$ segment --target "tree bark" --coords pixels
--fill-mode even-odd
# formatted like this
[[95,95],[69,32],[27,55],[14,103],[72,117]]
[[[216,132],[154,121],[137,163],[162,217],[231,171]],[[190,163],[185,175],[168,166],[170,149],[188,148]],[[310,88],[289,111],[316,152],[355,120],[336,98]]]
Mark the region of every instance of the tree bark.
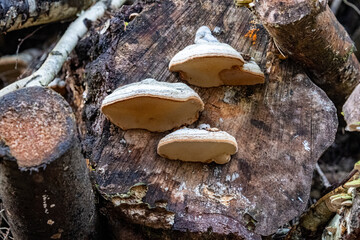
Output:
[[322,88],[333,101],[340,112],[343,104],[359,82],[360,78],[360,65],[354,53],[354,44],[345,30],[335,17],[328,6],[327,1],[297,0],[283,1],[269,0],[267,1],[256,1],[254,11],[256,15],[269,33],[274,39],[281,51],[285,53],[302,65],[311,73],[311,78],[316,84]]
[[[279,227],[300,214],[304,210],[309,194],[313,170],[318,159],[334,140],[337,124],[336,109],[323,91],[314,85],[303,71],[291,60],[280,61],[274,54],[274,49],[264,28],[255,22],[248,10],[235,8],[231,0],[172,1],[167,0],[144,5],[143,12],[126,26],[131,9],[127,8],[112,18],[109,27],[102,21],[96,24],[88,36],[80,42],[77,51],[80,59],[93,59],[86,67],[86,78],[69,84],[87,88],[85,92],[73,92],[74,96],[85,96],[82,135],[85,153],[96,169],[95,174],[99,190],[104,199],[102,210],[109,222],[112,233],[127,232],[126,236],[114,234],[112,239],[129,239],[133,236],[139,239],[164,238],[179,234],[183,237],[205,237],[212,234],[224,238],[231,236],[238,239],[260,239],[262,235],[269,235]],[[168,70],[169,61],[175,54],[186,46],[193,43],[196,30],[204,24],[213,29],[218,26],[218,39],[253,57],[267,75],[264,85],[209,88],[192,87],[204,101],[205,109],[197,122],[189,127],[194,127],[203,122],[228,132],[238,140],[239,151],[226,165],[189,163],[164,159],[156,154],[157,142],[168,133],[153,133],[142,130],[132,130],[124,131],[109,122],[99,110],[102,100],[117,87],[151,77],[161,81],[180,82],[177,74],[171,74]],[[68,73],[69,79],[79,79]],[[249,38],[251,31],[257,33]]]
[[42,24],[47,23],[63,20],[75,17],[77,13],[82,10],[86,9],[93,4],[96,0],[82,0],[78,1],[68,0],[61,0],[57,1],[49,0],[7,0],[1,2],[0,9],[0,32],[7,32],[19,29]]
[[94,235],[96,219],[94,197],[85,161],[81,155],[75,120],[71,108],[61,96],[51,90],[39,87],[31,87],[15,91],[0,98],[0,137],[1,141],[0,148],[0,192],[14,238],[23,240],[60,239],[90,239]]

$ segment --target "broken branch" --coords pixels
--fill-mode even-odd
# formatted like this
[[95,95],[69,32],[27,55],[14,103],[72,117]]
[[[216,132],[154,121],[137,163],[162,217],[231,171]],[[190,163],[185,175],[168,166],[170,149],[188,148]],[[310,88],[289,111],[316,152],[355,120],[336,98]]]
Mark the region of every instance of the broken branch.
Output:
[[[84,21],[95,21],[99,18],[103,16],[107,7],[105,1],[99,1],[88,10],[86,11],[72,23],[69,26],[62,37],[51,52],[41,67],[35,72],[29,76],[25,78],[21,79],[14,83],[0,90],[0,97],[8,93],[20,88],[32,86],[46,86],[53,80],[56,75],[61,69],[63,64],[80,39],[84,36],[88,29]],[[125,3],[125,0],[114,0],[111,2],[111,6],[120,7]]]
[[284,1],[271,0],[269,1],[256,1],[254,11],[272,37],[275,39],[280,49],[294,59],[304,64],[306,68],[310,70],[312,80],[325,91],[335,104],[339,110],[358,83],[360,78],[360,65],[354,54],[354,46],[352,41],[342,25],[338,22],[328,6],[326,1],[314,1],[308,0],[304,1],[296,0]]

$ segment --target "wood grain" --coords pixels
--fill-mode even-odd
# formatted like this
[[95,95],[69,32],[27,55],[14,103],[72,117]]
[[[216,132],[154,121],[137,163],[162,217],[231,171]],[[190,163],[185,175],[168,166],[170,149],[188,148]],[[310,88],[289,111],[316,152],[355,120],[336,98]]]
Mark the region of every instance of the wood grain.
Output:
[[[323,91],[314,85],[299,67],[290,60],[281,61],[272,53],[274,49],[264,28],[255,21],[248,10],[234,8],[232,0],[220,1],[175,1],[166,0],[145,5],[140,15],[124,29],[123,22],[119,16],[114,17],[106,34],[98,35],[103,23],[97,24],[91,33],[98,36],[99,42],[108,42],[107,48],[86,67],[86,82],[88,89],[83,115],[87,133],[83,135],[84,152],[96,166],[96,181],[103,196],[111,202],[113,194],[124,194],[116,208],[123,215],[116,215],[111,211],[107,212],[109,219],[125,217],[132,222],[155,228],[202,233],[210,231],[221,236],[231,233],[239,238],[260,239],[260,235],[268,235],[303,211],[308,200],[313,170],[318,158],[333,142],[338,124],[335,107]],[[156,147],[159,140],[170,132],[154,133],[143,130],[133,130],[123,131],[109,122],[99,110],[102,99],[117,87],[151,77],[161,81],[180,82],[178,75],[168,72],[168,63],[177,52],[193,42],[196,30],[204,24],[213,29],[217,26],[223,30],[218,39],[253,57],[266,74],[266,84],[253,86],[202,88],[191,86],[205,102],[205,109],[197,122],[189,127],[195,127],[199,124],[206,123],[225,131],[236,137],[239,150],[226,165],[188,163],[164,159],[156,154]],[[145,221],[138,221],[139,211],[129,211],[129,206],[138,207],[145,203],[147,215],[150,207],[161,206],[167,210],[167,214],[152,212],[159,224],[154,224],[150,217]],[[255,40],[244,35],[254,28],[258,36]],[[138,191],[131,187],[140,182],[147,187]]]

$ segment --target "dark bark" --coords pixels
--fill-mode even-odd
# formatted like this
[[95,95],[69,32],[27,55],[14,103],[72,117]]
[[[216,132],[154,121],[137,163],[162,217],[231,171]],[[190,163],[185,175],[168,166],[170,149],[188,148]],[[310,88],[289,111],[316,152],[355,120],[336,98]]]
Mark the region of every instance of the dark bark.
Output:
[[23,240],[60,239],[90,239],[94,235],[96,219],[94,197],[85,161],[81,154],[74,116],[70,107],[62,97],[51,90],[38,87],[32,87],[15,91],[0,98],[0,192],[9,221],[14,238]]
[[256,1],[254,11],[264,26],[276,42],[281,51],[288,55],[293,59],[304,65],[311,74],[311,79],[324,90],[337,107],[340,113],[342,106],[345,102],[346,98],[350,95],[360,80],[360,65],[354,54],[354,45],[344,28],[337,20],[329,8],[326,1],[316,1],[308,0],[304,1],[296,0],[284,1],[271,0],[267,1]]
[[[99,34],[98,29],[104,26],[104,22],[97,23],[91,33],[79,44],[80,59],[86,59],[85,53],[93,61],[87,65],[85,84],[73,82],[69,85],[87,86],[83,118],[86,127],[83,131],[84,150],[96,169],[95,174],[100,193],[107,200],[103,212],[111,224],[112,231],[118,233],[124,221],[135,226],[141,225],[154,232],[160,231],[169,238],[176,232],[185,235],[189,232],[204,238],[210,232],[222,238],[231,234],[237,238],[260,239],[260,235],[268,235],[303,211],[308,200],[313,170],[319,157],[333,142],[337,126],[336,109],[323,91],[312,83],[302,69],[290,60],[280,61],[274,53],[274,47],[270,46],[265,29],[254,22],[248,10],[235,8],[231,0],[174,1],[166,0],[145,5],[144,11],[125,27],[124,21],[128,21],[127,16],[119,13],[113,17],[106,32]],[[156,154],[157,142],[168,133],[152,133],[142,130],[132,130],[124,131],[109,122],[100,112],[99,108],[104,97],[119,86],[152,77],[160,81],[177,82],[182,80],[168,71],[168,63],[177,52],[193,42],[196,30],[204,24],[213,29],[220,26],[218,39],[253,57],[266,74],[266,84],[250,86],[207,88],[192,87],[204,101],[205,109],[193,127],[202,122],[231,133],[238,140],[239,152],[225,165],[189,163],[164,159]],[[134,227],[135,238],[144,239],[149,235]],[[249,38],[251,28],[257,34]],[[73,92],[74,96],[82,96],[83,92]],[[123,239],[114,233],[114,239]]]
[[6,32],[23,28],[51,22],[63,20],[75,17],[78,12],[87,8],[96,1],[93,0],[82,0],[78,1],[72,0],[60,0],[56,1],[50,0],[36,0],[32,1],[24,0],[6,0],[0,2],[0,32]]

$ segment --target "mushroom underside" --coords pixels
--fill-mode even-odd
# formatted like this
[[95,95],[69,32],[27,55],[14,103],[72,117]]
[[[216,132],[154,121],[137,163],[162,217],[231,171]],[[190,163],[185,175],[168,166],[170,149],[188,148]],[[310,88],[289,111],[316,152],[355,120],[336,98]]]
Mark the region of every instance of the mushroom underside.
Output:
[[264,76],[261,72],[260,74],[245,71],[240,68],[236,66],[230,69],[226,69],[221,71],[219,74],[219,76],[224,85],[251,85],[260,84],[264,83]]
[[184,80],[188,81],[192,85],[203,87],[215,87],[223,85],[252,85],[264,82],[264,78],[263,74],[257,74],[249,72],[243,71],[242,68],[243,62],[239,59],[221,56],[223,57],[194,58],[182,63],[174,64],[170,67],[170,71],[180,72],[180,77]]
[[228,163],[230,159],[232,154],[236,153],[236,147],[232,144],[227,142],[207,141],[193,141],[185,142],[174,141],[166,143],[160,143],[158,148],[158,152],[160,156],[170,159],[175,160],[179,160],[191,162],[199,162],[208,163],[213,161],[219,164],[223,164]]
[[348,124],[347,129],[345,130],[352,131],[360,131],[360,122],[353,122],[355,123]]
[[0,61],[0,86],[3,85],[2,87],[6,86],[12,83],[25,71],[28,66],[28,64],[20,59],[12,58],[11,58]]
[[199,113],[202,109],[202,104],[197,98],[191,98],[184,101],[177,101],[154,97],[137,97],[135,98],[127,99],[106,105],[102,107],[103,113],[116,125],[125,130],[130,129],[145,129],[150,131],[159,132],[165,131],[195,122],[198,119]]

